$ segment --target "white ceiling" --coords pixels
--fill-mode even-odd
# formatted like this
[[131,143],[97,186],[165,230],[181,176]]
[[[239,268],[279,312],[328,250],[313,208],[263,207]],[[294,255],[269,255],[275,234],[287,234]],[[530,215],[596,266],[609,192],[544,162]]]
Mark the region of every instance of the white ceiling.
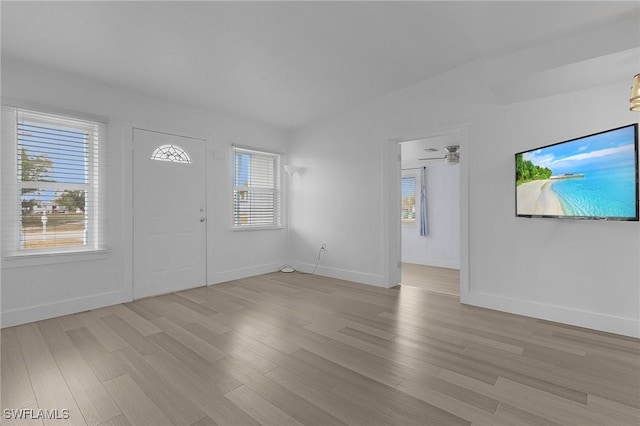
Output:
[[572,49],[572,55],[540,54],[540,48],[559,40],[582,40],[581,33],[629,20],[629,11],[635,12],[631,25],[638,22],[639,2],[481,2],[206,2],[49,2],[1,2],[1,60],[9,60],[69,73],[116,87],[206,110],[245,117],[289,129],[309,123],[324,116],[409,86],[460,66],[478,61],[491,61],[496,67],[495,77],[487,79],[496,91],[509,89],[510,80],[501,87],[503,65],[498,58],[513,57],[514,72],[518,72],[518,52],[533,52],[544,59],[544,70],[638,46],[640,38],[622,43],[612,37],[610,45],[591,44],[595,47]]

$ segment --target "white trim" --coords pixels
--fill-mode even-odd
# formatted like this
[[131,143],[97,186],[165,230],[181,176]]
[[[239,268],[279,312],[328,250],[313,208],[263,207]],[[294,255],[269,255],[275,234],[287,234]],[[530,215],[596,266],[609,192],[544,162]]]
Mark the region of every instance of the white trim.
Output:
[[43,304],[12,310],[3,310],[1,317],[2,327],[7,327],[76,313],[131,301],[124,290],[117,290],[93,295],[65,300],[58,302],[47,304]]
[[[3,207],[5,211],[5,222],[3,232],[5,236],[2,249],[3,255],[7,258],[56,254],[79,253],[104,250],[106,246],[105,222],[107,218],[104,209],[107,177],[105,173],[106,167],[102,163],[107,161],[108,119],[88,119],[86,114],[72,112],[64,113],[45,107],[37,110],[32,108],[3,104],[2,109],[3,125],[7,125],[3,132],[3,139],[7,139],[3,147],[4,155],[9,157],[9,163],[6,157],[3,162],[3,173],[12,173],[4,177],[14,183],[2,189]],[[86,192],[85,204],[90,206],[85,216],[84,240],[82,246],[65,246],[42,249],[28,249],[21,246],[22,237],[19,219],[22,215],[20,201],[20,189],[35,188],[51,191],[76,190]],[[64,153],[62,163],[69,159],[77,160],[76,155],[83,155],[87,165],[88,179],[83,183],[74,183],[39,181],[22,181],[17,167],[19,150],[26,149],[24,144],[26,139],[20,137],[20,128],[22,124],[41,126],[51,129],[67,131],[71,129],[84,133],[90,139],[80,143],[86,144],[84,154],[74,154]],[[54,144],[61,148],[60,140],[55,140]],[[63,152],[68,150],[62,147]]]
[[157,288],[147,289],[148,291],[144,289],[136,291],[136,293],[133,299],[136,300],[144,298],[162,295],[191,289],[201,287],[206,285],[206,279],[205,282],[194,286],[190,286],[178,285],[162,288]]
[[66,252],[62,251],[49,252],[43,251],[39,251],[27,254],[18,254],[3,257],[4,261],[3,268],[7,269],[56,264],[101,260],[108,259],[111,250],[101,250],[87,249],[85,250],[70,250]]
[[19,100],[14,98],[2,97],[1,100],[1,105],[34,112],[40,112],[51,115],[57,115],[70,117],[86,121],[99,123],[104,125],[108,125],[110,121],[109,117],[72,110],[45,105],[34,102]]
[[469,151],[468,147],[469,135],[467,123],[462,123],[456,127],[449,127],[431,132],[426,132],[418,136],[392,138],[383,141],[383,211],[388,213],[383,219],[383,257],[386,268],[384,275],[386,286],[391,288],[400,280],[393,272],[402,259],[401,254],[401,225],[399,200],[401,196],[400,191],[400,182],[402,171],[398,155],[400,151],[400,143],[436,136],[456,134],[462,153],[460,157],[460,281],[461,293],[469,291],[470,274],[469,267],[469,252],[470,248],[469,239],[469,169]]
[[279,230],[286,229],[286,226],[282,225],[271,225],[273,226],[265,225],[244,225],[241,227],[233,227],[232,226],[231,231],[235,232],[240,231],[240,232],[245,231],[272,230]]
[[612,333],[633,337],[640,338],[640,319],[620,317],[573,309],[564,307],[538,303],[477,292],[468,292],[461,295],[461,303],[510,313],[545,320]]
[[237,149],[243,151],[259,154],[266,154],[279,157],[284,157],[285,155],[284,153],[273,151],[261,149],[253,148],[254,147],[245,146],[234,143],[233,144],[232,142],[231,147],[232,152]]
[[[386,284],[384,275],[378,274],[374,274],[331,267],[319,265],[314,275],[324,276],[348,281],[380,287],[387,288],[397,285],[397,282],[391,286]],[[296,270],[309,274],[315,269],[315,264],[307,263],[297,262],[292,265]]]
[[211,275],[209,285],[212,285],[230,281],[264,274],[277,271],[285,262],[283,261],[276,263],[270,263],[232,270],[216,272]]

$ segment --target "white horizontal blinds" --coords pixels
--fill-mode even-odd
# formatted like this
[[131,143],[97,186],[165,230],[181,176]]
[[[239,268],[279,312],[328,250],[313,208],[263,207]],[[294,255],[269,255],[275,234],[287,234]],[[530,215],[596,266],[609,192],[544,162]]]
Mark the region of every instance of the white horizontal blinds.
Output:
[[51,252],[101,249],[104,245],[105,236],[102,210],[104,199],[100,186],[102,171],[100,150],[106,131],[104,124],[90,121],[25,110],[16,109],[15,132],[15,175],[13,182],[17,183],[18,196],[15,222],[18,227],[15,249],[20,252]]
[[415,223],[416,219],[416,176],[411,176],[409,177],[402,177],[401,182],[401,203],[402,223]]
[[234,148],[233,156],[234,166],[233,189],[233,222],[235,228],[248,227],[281,226],[280,196],[279,155],[275,154],[239,148]]

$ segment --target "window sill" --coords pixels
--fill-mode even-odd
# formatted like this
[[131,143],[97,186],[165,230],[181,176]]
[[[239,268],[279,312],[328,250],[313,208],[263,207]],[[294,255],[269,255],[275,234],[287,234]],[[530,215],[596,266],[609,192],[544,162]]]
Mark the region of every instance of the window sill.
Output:
[[101,260],[107,259],[110,251],[105,249],[100,250],[94,250],[67,252],[33,253],[29,254],[14,254],[3,257],[2,269],[6,269],[30,267],[48,265],[78,262]]
[[285,228],[287,227],[279,225],[281,226],[252,226],[238,227],[234,227],[230,230],[234,231],[244,231],[265,230],[278,230],[287,229]]

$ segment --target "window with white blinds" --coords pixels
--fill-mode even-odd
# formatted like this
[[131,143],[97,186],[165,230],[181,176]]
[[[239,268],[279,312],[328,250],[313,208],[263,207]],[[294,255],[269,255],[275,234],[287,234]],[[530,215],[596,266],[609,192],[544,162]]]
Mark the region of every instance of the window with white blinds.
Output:
[[102,148],[107,128],[104,123],[3,106],[3,190],[2,194],[3,222],[3,250],[5,255],[20,255],[98,250],[104,248],[105,240],[103,207],[104,201],[102,186],[105,167],[101,164]]
[[404,176],[401,180],[401,219],[402,223],[416,223],[416,176]]
[[280,156],[276,154],[235,147],[233,151],[233,229],[276,227],[281,227],[280,163]]

